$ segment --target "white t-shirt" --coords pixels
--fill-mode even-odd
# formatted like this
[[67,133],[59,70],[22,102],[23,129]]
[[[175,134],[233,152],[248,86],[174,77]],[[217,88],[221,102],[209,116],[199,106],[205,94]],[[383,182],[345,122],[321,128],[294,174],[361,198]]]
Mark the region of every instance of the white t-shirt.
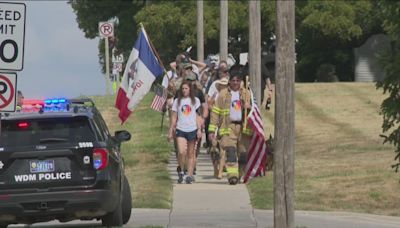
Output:
[[230,120],[233,121],[242,121],[242,105],[241,103],[239,91],[231,91],[231,96],[230,115]]
[[196,111],[200,106],[200,101],[196,96],[195,99],[195,104],[193,105],[190,98],[186,98],[182,98],[179,107],[178,106],[178,99],[175,99],[172,106],[172,111],[177,112],[178,118],[177,125],[176,129],[186,132],[191,132],[197,130],[196,117]]
[[213,82],[212,83],[210,86],[208,93],[207,92],[208,97],[212,98],[211,97],[215,94],[215,100],[217,99],[219,92],[216,87],[216,84],[217,80]]

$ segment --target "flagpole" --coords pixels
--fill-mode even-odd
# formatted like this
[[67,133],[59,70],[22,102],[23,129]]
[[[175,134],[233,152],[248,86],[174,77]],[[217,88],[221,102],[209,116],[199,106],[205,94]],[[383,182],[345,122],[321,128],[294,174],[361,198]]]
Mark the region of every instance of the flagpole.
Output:
[[[247,108],[245,105],[244,119],[244,124],[243,128],[247,128],[247,119],[248,115]],[[250,81],[249,83],[249,76],[247,75],[245,79],[245,90],[247,90],[248,90],[249,87],[250,89],[249,85]],[[246,105],[247,99],[247,91],[245,92],[244,101],[245,99],[245,103]]]

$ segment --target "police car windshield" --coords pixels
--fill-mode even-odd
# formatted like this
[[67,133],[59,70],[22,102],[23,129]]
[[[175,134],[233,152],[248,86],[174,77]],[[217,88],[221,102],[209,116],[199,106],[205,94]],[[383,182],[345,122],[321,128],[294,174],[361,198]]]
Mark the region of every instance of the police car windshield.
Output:
[[92,131],[87,117],[81,116],[79,117],[65,118],[35,119],[13,120],[2,120],[1,125],[0,146],[4,147],[25,146],[44,144],[49,144],[70,142],[72,143],[94,141],[95,137]]

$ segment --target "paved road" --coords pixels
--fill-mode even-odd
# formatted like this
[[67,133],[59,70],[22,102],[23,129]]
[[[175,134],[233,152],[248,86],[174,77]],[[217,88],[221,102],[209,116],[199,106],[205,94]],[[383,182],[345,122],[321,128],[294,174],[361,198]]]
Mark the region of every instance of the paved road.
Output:
[[[252,209],[248,192],[246,186],[242,184],[234,186],[228,185],[226,180],[218,180],[212,177],[213,172],[209,156],[204,152],[199,155],[197,167],[197,172],[195,184],[174,184],[173,201],[172,209],[140,209],[134,208],[132,211],[132,217],[128,224],[124,226],[138,228],[146,226],[153,226],[177,228],[185,227],[202,228],[211,228],[215,227],[222,228],[226,227],[233,228],[260,228],[273,227],[273,212],[270,210],[256,210]],[[296,226],[310,228],[400,228],[400,217],[380,216],[365,214],[338,212],[326,212],[296,211],[295,216]],[[101,227],[101,223],[96,221],[82,222],[78,221],[62,224],[54,222],[48,223],[40,223],[30,226],[37,228],[48,228],[52,227],[73,228]],[[168,167],[174,183],[176,183],[176,160],[174,154],[171,154],[169,166]],[[22,225],[10,226],[13,227],[29,227]]]

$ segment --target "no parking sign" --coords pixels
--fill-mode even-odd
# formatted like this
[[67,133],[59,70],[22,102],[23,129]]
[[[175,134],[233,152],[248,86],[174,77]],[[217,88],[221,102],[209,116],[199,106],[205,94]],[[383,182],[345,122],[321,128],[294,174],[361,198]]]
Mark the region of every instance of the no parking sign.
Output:
[[15,112],[16,104],[16,95],[17,75],[14,73],[1,73],[0,71],[0,112]]

